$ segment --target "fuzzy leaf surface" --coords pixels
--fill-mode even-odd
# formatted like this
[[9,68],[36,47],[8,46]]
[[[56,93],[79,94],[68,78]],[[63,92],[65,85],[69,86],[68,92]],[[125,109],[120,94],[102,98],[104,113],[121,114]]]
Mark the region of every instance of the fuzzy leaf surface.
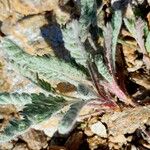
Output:
[[145,25],[144,21],[140,18],[138,18],[135,22],[135,19],[130,19],[124,18],[124,22],[127,28],[132,35],[136,40],[140,48],[140,52],[143,52],[141,53],[146,54],[147,52],[145,48],[144,39],[143,40],[144,33],[144,29]]
[[118,35],[119,35],[122,23],[122,12],[120,10],[116,10],[118,11],[115,11],[113,16],[112,23],[112,31],[113,29],[112,36],[112,56],[113,64],[114,70],[115,68],[116,64],[115,66],[116,54],[116,48],[118,39]]
[[36,82],[37,82],[37,75],[36,77],[37,73],[40,79],[44,79],[50,81],[68,81],[73,84],[75,84],[78,82],[83,80],[84,82],[86,79],[86,75],[81,71],[74,67],[70,64],[58,59],[55,57],[45,58],[47,57],[32,56],[26,53],[12,41],[8,39],[5,38],[2,42],[2,46],[7,54],[8,54],[9,58],[13,64],[17,67],[21,74],[30,79]]
[[32,100],[31,95],[30,95],[26,93],[19,94],[17,93],[11,93],[13,94],[7,93],[0,93],[0,105],[3,105],[12,104],[18,109],[22,108],[23,106],[27,104],[32,103]]
[[25,118],[21,120],[17,120],[15,119],[9,122],[9,123],[5,129],[3,133],[0,134],[0,143],[2,143],[10,141],[14,138],[24,133],[29,127],[30,125],[31,127],[31,122],[26,118]]
[[19,120],[14,119],[11,121],[9,123],[4,130],[5,131],[1,134],[0,135],[0,142],[5,142],[10,140],[19,135],[24,133],[28,129],[29,129],[31,125],[34,125],[43,121],[49,118],[56,113],[62,109],[67,103],[62,97],[54,97],[50,95],[49,96],[45,96],[45,95],[40,93],[39,95],[37,94],[31,94],[30,96],[32,100],[32,103],[29,104],[29,103],[25,105],[25,108],[20,113],[21,116],[22,114],[23,119]]
[[81,15],[79,21],[81,31],[80,36],[82,42],[84,42],[86,39],[88,35],[90,25],[96,22],[96,1],[94,0],[82,0],[80,1],[81,9]]
[[108,69],[103,60],[103,57],[101,55],[97,55],[96,57],[95,55],[95,63],[97,67],[98,71],[105,79],[106,80],[109,82],[113,81],[112,80],[112,76],[110,74]]
[[147,36],[145,45],[146,47],[147,52],[149,52],[150,54],[150,31]]
[[66,25],[66,28],[63,28],[62,31],[64,43],[66,49],[69,50],[70,53],[73,58],[75,58],[76,62],[86,67],[86,63],[88,55],[85,50],[84,46],[80,39],[80,34],[81,32],[78,21],[76,20],[74,20],[72,21]]
[[60,134],[66,134],[70,132],[74,126],[76,122],[76,119],[79,113],[82,108],[86,103],[86,101],[80,101],[78,102],[77,102],[71,105],[69,109],[64,116],[59,125],[58,130]]
[[40,93],[39,95],[36,94],[32,94],[32,102],[31,104],[27,104],[23,110],[22,114],[28,117],[30,121],[31,120],[34,123],[38,123],[46,119],[47,119],[53,114],[58,111],[67,104],[65,99],[64,99],[61,97],[54,97],[50,95],[47,98],[44,94]]

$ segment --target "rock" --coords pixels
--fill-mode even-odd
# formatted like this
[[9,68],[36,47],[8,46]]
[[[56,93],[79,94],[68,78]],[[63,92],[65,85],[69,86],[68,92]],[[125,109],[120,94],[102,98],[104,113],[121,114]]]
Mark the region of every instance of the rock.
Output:
[[147,0],[147,1],[150,7],[150,0]]
[[106,127],[99,121],[94,124],[92,124],[90,128],[93,133],[101,137],[102,137],[106,138],[107,136],[107,134]]
[[123,135],[119,135],[117,136],[110,136],[108,141],[109,145],[109,148],[112,149],[122,149],[123,145],[127,145],[127,141],[128,142],[126,137]]
[[11,150],[29,150],[26,144],[24,143],[17,143],[13,149]]
[[107,139],[102,138],[96,135],[91,137],[90,137],[86,140],[88,141],[90,150],[93,150],[98,149],[99,146],[101,145],[104,147],[100,148],[99,149],[108,149],[107,144]]
[[131,150],[137,150],[137,148],[133,145],[131,145]]
[[8,0],[0,0],[0,13],[1,11],[0,17],[0,21],[4,21],[7,18],[11,17],[13,21],[14,22],[15,22],[19,19],[24,17],[25,16],[38,14],[42,14],[42,13],[47,11],[51,11],[53,10],[56,15],[56,18],[60,18],[58,20],[64,21],[64,20],[68,19],[69,15],[65,12],[62,12],[62,11],[59,6],[59,0],[28,0],[24,1],[20,0],[12,0],[14,1]]
[[127,143],[127,140],[124,135],[117,135],[119,136],[111,137],[110,135],[109,140],[109,141],[113,143],[117,143],[118,145],[122,146],[122,145]]
[[36,131],[32,129],[30,129],[30,130],[21,136],[23,140],[27,143],[28,147],[31,149],[41,150],[42,148],[46,148],[48,144],[47,142],[47,138],[42,131]]
[[1,143],[0,146],[0,150],[11,150],[14,146],[12,142],[8,142],[6,143]]
[[110,135],[115,136],[128,134],[128,133],[130,134],[134,132],[135,132],[136,129],[141,128],[146,124],[147,124],[149,116],[150,116],[150,106],[146,106],[142,107],[137,107],[133,109],[134,108],[125,109],[124,111],[120,112],[115,112],[111,114],[107,114],[103,115],[102,120],[102,122],[106,123],[108,128],[109,134]]
[[[18,22],[14,25],[11,24],[9,19],[3,23],[1,29],[3,33],[11,38],[16,44],[22,48],[27,52],[30,54],[34,55],[38,54],[39,55],[47,54],[51,52],[52,52],[52,47],[51,49],[50,43],[47,43],[42,35],[42,34],[41,30],[45,28],[45,31],[47,27],[48,28],[48,21],[45,17],[44,15],[35,15],[37,16],[28,17],[28,18]],[[50,34],[49,30],[47,29],[47,34]],[[38,23],[35,23],[36,22]]]
[[10,4],[11,8],[13,11],[27,16],[28,15],[34,14],[38,14],[43,12],[46,11],[50,11],[56,9],[58,6],[58,0],[28,0],[24,1],[20,0],[12,0],[14,1],[10,1]]
[[86,127],[84,130],[84,133],[88,136],[93,136],[95,134],[91,131],[90,127]]

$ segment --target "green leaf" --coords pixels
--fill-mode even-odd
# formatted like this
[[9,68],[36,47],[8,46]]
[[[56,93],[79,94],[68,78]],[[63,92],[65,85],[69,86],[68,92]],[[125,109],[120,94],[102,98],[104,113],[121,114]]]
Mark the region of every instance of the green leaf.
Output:
[[70,53],[73,58],[75,58],[75,61],[81,65],[85,66],[86,68],[86,63],[88,56],[87,51],[86,53],[85,48],[83,44],[80,39],[80,34],[81,32],[78,21],[76,20],[74,20],[72,21],[66,25],[66,28],[63,28],[62,31],[64,43],[65,47]]
[[114,13],[112,21],[112,31],[113,29],[112,34],[112,57],[114,70],[116,67],[115,63],[116,57],[116,49],[118,38],[120,31],[122,23],[122,14],[121,10],[116,10]]
[[147,52],[149,52],[150,54],[150,31],[147,36],[145,45]]
[[55,92],[55,90],[51,85],[51,84],[42,79],[39,78],[38,73],[37,76],[37,84],[43,89],[49,92]]
[[25,117],[24,119],[20,120],[13,119],[13,120],[9,122],[9,123],[2,134],[0,134],[0,143],[8,142],[9,141],[22,134],[29,128],[30,125],[31,127],[31,123],[28,119],[28,118]]
[[31,120],[34,124],[37,123],[38,123],[46,119],[47,119],[56,112],[60,110],[67,104],[66,100],[61,97],[54,97],[50,95],[47,98],[44,94],[40,93],[39,95],[35,94],[32,94],[32,102],[31,104],[27,104],[25,108],[23,110],[22,114],[28,117],[30,121]]
[[81,5],[81,13],[79,21],[81,31],[80,34],[81,41],[84,42],[87,38],[89,31],[89,29],[90,25],[96,23],[96,1],[94,0],[82,0],[80,1]]
[[17,93],[11,93],[13,94],[7,93],[0,93],[0,105],[2,105],[13,104],[16,108],[20,110],[23,106],[24,108],[24,105],[31,103],[32,101],[31,95],[30,95],[26,93],[19,94]]
[[129,31],[133,36],[134,38],[136,36],[135,27],[135,19],[130,19],[124,18],[124,21],[125,25]]
[[96,55],[95,58],[95,63],[97,67],[99,73],[101,74],[103,78],[109,82],[112,82],[112,76],[110,74],[108,69],[103,60],[103,59],[102,55]]
[[9,141],[15,137],[22,134],[28,130],[26,129],[29,129],[31,125],[34,125],[43,121],[49,118],[56,113],[62,109],[67,103],[63,98],[59,97],[54,97],[50,95],[49,96],[45,96],[45,95],[40,93],[39,95],[35,94],[31,94],[30,97],[32,99],[32,103],[30,103],[26,104],[24,109],[20,113],[21,116],[22,114],[23,119],[19,120],[14,119],[11,121],[9,123],[4,130],[5,131],[1,134],[0,135],[0,143],[3,142]]
[[98,97],[98,96],[96,92],[94,90],[92,86],[88,86],[82,83],[80,83],[77,87],[77,91],[80,99],[88,100],[93,99],[99,98]]
[[65,81],[69,82],[73,84],[77,84],[81,81],[86,82],[86,75],[81,71],[75,67],[70,64],[58,59],[59,58],[54,57],[46,58],[47,57],[32,56],[26,53],[19,47],[13,42],[10,40],[5,38],[5,39],[2,40],[2,47],[8,55],[12,63],[17,67],[21,74],[30,79],[36,83],[37,83],[37,76],[36,76],[38,73],[39,78],[47,81],[54,82],[61,81]]
[[78,102],[77,102],[71,105],[69,109],[66,113],[63,118],[60,122],[59,124],[58,131],[60,134],[66,134],[70,132],[73,128],[76,122],[76,119],[79,113],[82,108],[86,103],[86,101],[80,101]]
[[145,22],[140,18],[136,19],[138,20],[132,19],[130,19],[124,18],[124,22],[127,28],[132,35],[134,37],[138,44],[140,48],[139,51],[144,54],[147,54],[147,50],[146,52],[143,36],[144,36]]

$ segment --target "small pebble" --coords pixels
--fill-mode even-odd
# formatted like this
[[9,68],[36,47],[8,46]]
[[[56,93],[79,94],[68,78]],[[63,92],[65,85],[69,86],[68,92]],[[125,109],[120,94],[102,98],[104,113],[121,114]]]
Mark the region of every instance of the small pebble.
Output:
[[101,137],[106,138],[107,138],[107,133],[106,128],[100,121],[96,122],[98,123],[92,124],[90,128],[93,133]]

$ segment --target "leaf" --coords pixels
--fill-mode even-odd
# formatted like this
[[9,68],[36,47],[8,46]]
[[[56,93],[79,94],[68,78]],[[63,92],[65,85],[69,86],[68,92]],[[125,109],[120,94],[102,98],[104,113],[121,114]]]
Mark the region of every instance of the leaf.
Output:
[[113,39],[112,34],[113,34],[112,27],[110,23],[109,22],[106,26],[106,27],[103,28],[104,43],[104,48],[106,56],[106,59],[108,63],[108,65],[107,63],[108,69],[112,75],[113,75],[115,71],[114,72],[114,67],[113,66],[114,62],[112,61],[114,61],[112,57],[112,37]]
[[103,59],[101,55],[97,55],[95,58],[95,63],[97,67],[98,71],[102,76],[105,80],[104,81],[100,81],[100,84],[104,86],[104,89],[109,91],[114,94],[122,101],[128,104],[132,104],[131,100],[130,99],[126,93],[126,91],[123,91],[119,86],[117,82],[117,80],[115,76],[114,75],[113,73],[112,76],[109,72],[109,70],[108,70],[106,65],[104,64]]
[[135,39],[136,38],[138,45],[139,43],[140,48],[143,53],[143,54],[147,54],[144,43],[144,37],[143,39],[144,33],[144,28],[145,24],[143,20],[140,18],[138,18],[135,24],[136,35]]
[[122,14],[121,10],[116,10],[114,13],[112,21],[112,31],[113,29],[112,34],[112,57],[114,70],[116,67],[115,63],[116,57],[116,48],[118,39],[118,35],[119,35],[122,23]]
[[133,20],[126,19],[125,17],[124,21],[126,26],[136,40],[140,48],[139,50],[138,48],[139,52],[140,52],[144,54],[143,57],[143,61],[146,66],[146,67],[149,71],[150,67],[150,57],[148,56],[148,52],[146,48],[146,44],[143,37],[144,37],[145,29],[145,22],[140,18],[139,17],[136,21],[132,19]]
[[61,82],[57,84],[56,90],[57,90],[62,93],[75,92],[76,91],[76,87],[73,85],[67,82]]
[[83,44],[80,39],[81,30],[80,29],[79,24],[77,20],[74,20],[72,21],[66,25],[66,28],[63,28],[62,31],[64,43],[66,49],[69,50],[70,53],[73,58],[75,58],[76,62],[86,67],[86,63],[88,56],[86,52]]
[[82,108],[86,103],[86,101],[81,101],[77,102],[71,105],[69,109],[64,116],[60,122],[58,128],[58,132],[61,134],[66,134],[70,132],[73,128],[76,122],[76,119],[79,113]]
[[81,33],[80,31],[80,37],[82,42],[86,42],[85,41],[87,38],[89,32],[89,28],[91,24],[96,24],[96,1],[94,0],[82,0],[80,1],[81,7],[81,13],[79,21],[80,29]]
[[109,23],[103,28],[103,32],[104,40],[106,50],[105,54],[106,52],[106,58],[108,62],[109,71],[113,74],[115,73],[116,69],[116,64],[115,66],[116,60],[116,48],[118,39],[118,35],[119,35],[122,23],[122,12],[117,10],[118,11],[115,11],[113,16],[111,24]]
[[138,50],[144,54],[147,54],[147,52],[145,48],[143,36],[144,36],[144,31],[145,25],[144,21],[140,18],[138,18],[135,22],[135,19],[130,19],[124,18],[124,22],[127,28],[132,35],[136,40],[140,48],[140,50]]
[[132,35],[134,38],[136,36],[135,29],[135,18],[131,19],[124,18],[124,22],[126,27]]
[[88,86],[84,84],[80,83],[77,87],[77,91],[79,96],[79,98],[81,98],[85,100],[89,100],[98,98],[98,96],[96,92],[94,90],[92,86]]
[[110,74],[108,69],[103,60],[103,59],[102,55],[96,55],[95,58],[95,63],[97,67],[98,71],[102,76],[103,77],[105,77],[103,78],[109,82],[112,82],[112,76]]
[[53,114],[58,111],[62,108],[67,104],[65,99],[64,99],[61,97],[54,97],[50,95],[47,98],[44,94],[40,93],[39,95],[35,94],[32,94],[32,102],[31,104],[27,104],[25,108],[23,110],[22,114],[28,117],[30,121],[31,120],[34,124],[37,123],[38,123],[46,119],[47,119]]
[[103,62],[102,58],[99,56],[95,62],[97,65],[98,70],[99,72],[106,80],[101,83],[105,88],[106,89],[112,93],[114,93],[119,99],[127,104],[129,104],[133,105],[133,104],[127,93],[119,87],[117,80],[116,74],[115,73],[115,69],[113,65],[115,60],[112,59],[114,59],[112,55],[112,45],[113,33],[113,29],[111,25],[109,24],[107,24],[107,25],[103,30],[105,49],[106,57],[108,64],[107,63],[108,68],[108,70],[106,66]]
[[13,94],[7,93],[0,93],[0,105],[3,105],[12,104],[19,110],[27,104],[32,102],[32,100],[31,95],[30,95],[26,93],[19,94],[17,93],[11,93]]
[[86,82],[86,75],[81,71],[75,67],[70,64],[58,59],[59,58],[54,57],[46,58],[47,57],[32,56],[26,53],[19,47],[13,42],[10,40],[5,38],[2,42],[2,46],[7,54],[8,54],[9,58],[13,64],[17,67],[21,74],[30,79],[36,83],[37,83],[37,76],[36,76],[38,73],[39,78],[42,79],[49,81],[66,81],[76,85],[81,81]]
[[37,73],[37,83],[40,87],[49,92],[55,92],[55,90],[56,89],[52,88],[51,84],[42,79],[39,78]]
[[17,120],[15,119],[10,122],[4,130],[4,134],[3,132],[0,136],[0,142],[8,141],[17,136],[25,132],[26,132],[26,130],[30,128],[31,125],[34,125],[43,121],[49,118],[53,115],[59,111],[67,104],[66,100],[61,97],[54,97],[50,95],[48,96],[43,95],[45,94],[40,93],[39,95],[37,94],[31,94],[30,96],[32,100],[32,103],[29,103],[25,105],[25,107],[22,112],[19,113],[22,115],[23,119],[19,120]]
[[145,45],[147,52],[149,52],[150,54],[150,31],[147,36]]
[[0,143],[2,143],[10,141],[16,137],[24,133],[29,127],[30,125],[31,127],[31,123],[25,116],[25,118],[21,120],[17,120],[15,119],[9,122],[9,123],[2,134],[0,134]]

